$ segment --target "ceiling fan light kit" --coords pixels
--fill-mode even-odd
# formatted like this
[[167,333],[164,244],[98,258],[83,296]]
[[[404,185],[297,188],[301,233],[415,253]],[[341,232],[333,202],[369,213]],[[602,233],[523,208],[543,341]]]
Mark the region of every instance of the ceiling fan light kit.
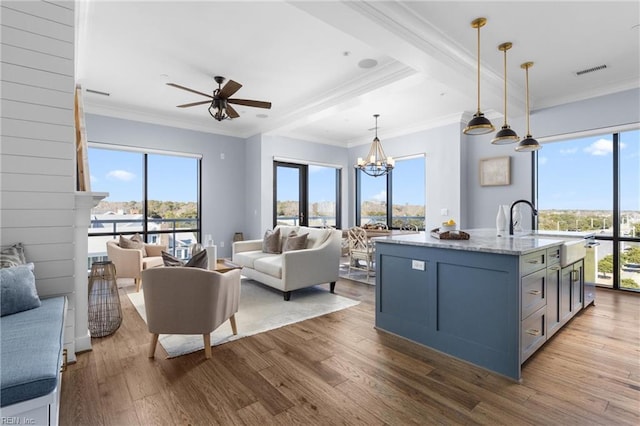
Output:
[[225,78],[221,76],[215,76],[214,79],[219,87],[213,91],[213,95],[209,95],[174,83],[166,83],[167,85],[207,97],[208,100],[179,105],[176,107],[183,108],[200,105],[209,104],[208,110],[210,115],[218,121],[240,117],[238,113],[230,104],[240,105],[268,109],[272,108],[270,102],[231,98],[229,97],[235,94],[243,86],[231,79],[222,87]]
[[487,22],[486,18],[481,17],[474,20],[471,24],[472,27],[478,30],[477,40],[477,111],[469,122],[463,131],[464,134],[473,135],[481,135],[489,133],[495,130],[495,128],[492,124],[489,119],[487,119],[481,111],[480,104],[480,28],[484,26]]
[[380,141],[377,135],[377,120],[380,114],[374,114],[375,122],[375,136],[373,140],[368,154],[365,159],[359,157],[355,166],[369,176],[376,177],[386,175],[394,168],[395,162],[392,157],[387,157],[383,149]]

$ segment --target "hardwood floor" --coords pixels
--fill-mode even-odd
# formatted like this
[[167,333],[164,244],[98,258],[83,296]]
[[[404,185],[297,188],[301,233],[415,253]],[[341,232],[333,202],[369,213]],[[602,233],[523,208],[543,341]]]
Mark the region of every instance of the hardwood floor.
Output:
[[537,424],[564,425],[571,424],[640,425],[640,295],[597,289],[596,305],[581,312],[525,364],[520,384],[423,347],[374,329],[374,287],[342,279],[336,286],[336,293],[363,301],[358,306],[214,347],[211,360],[205,360],[203,351],[172,359],[163,359],[164,350],[159,344],[155,359],[146,358],[150,335],[128,298],[121,293],[124,317],[121,328],[112,336],[92,340],[93,350],[80,355],[62,376],[60,425],[94,425],[327,424],[505,424],[514,425]]

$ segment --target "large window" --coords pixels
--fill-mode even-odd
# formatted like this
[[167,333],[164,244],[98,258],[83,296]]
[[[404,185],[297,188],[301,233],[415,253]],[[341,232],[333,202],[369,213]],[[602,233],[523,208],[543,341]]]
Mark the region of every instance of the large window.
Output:
[[274,166],[274,227],[278,224],[297,225],[315,227],[340,227],[340,169],[332,166],[309,164],[303,164],[275,161]]
[[106,242],[121,235],[128,236],[138,233],[149,243],[160,243],[166,245],[170,251],[179,257],[184,258],[188,256],[190,245],[199,240],[200,230],[200,159],[192,156],[158,153],[138,152],[91,144],[88,152],[92,191],[109,193],[108,197],[101,201],[91,212],[91,226],[89,230],[89,264],[106,256]]
[[594,259],[588,259],[585,278],[605,287],[640,290],[640,130],[625,132],[586,137],[544,144],[544,149],[538,152],[538,228],[545,230],[576,231],[593,231],[600,245],[587,254]]
[[426,197],[426,172],[425,159],[423,155],[397,159],[394,169],[387,175],[379,177],[372,177],[356,169],[357,200],[356,207],[356,224],[362,226],[371,223],[384,222],[389,228],[398,229],[408,225],[415,225],[418,229],[423,230],[425,225]]

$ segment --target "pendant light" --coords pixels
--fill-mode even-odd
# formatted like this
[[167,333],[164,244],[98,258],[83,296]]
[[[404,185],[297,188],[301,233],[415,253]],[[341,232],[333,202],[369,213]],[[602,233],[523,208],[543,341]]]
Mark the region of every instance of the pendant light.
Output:
[[355,167],[361,170],[368,175],[375,177],[382,176],[389,173],[394,167],[395,162],[391,157],[387,157],[385,154],[380,141],[377,135],[377,120],[380,114],[374,114],[375,120],[375,136],[366,159],[358,158]]
[[527,129],[527,133],[524,139],[520,141],[515,150],[519,152],[527,152],[539,150],[541,147],[537,140],[532,137],[530,130],[530,120],[529,97],[529,81],[528,72],[529,68],[533,66],[533,62],[526,62],[521,64],[521,68],[525,70],[526,84],[526,111]]
[[504,123],[500,131],[497,132],[494,138],[491,142],[492,144],[499,145],[514,143],[520,139],[514,130],[513,131],[507,123],[507,52],[512,46],[512,42],[506,42],[498,45],[498,50],[504,52]]
[[495,127],[491,124],[490,120],[485,117],[480,108],[480,28],[484,26],[487,22],[486,18],[481,17],[474,20],[471,24],[472,28],[476,28],[478,30],[477,41],[477,101],[478,103],[476,112],[463,131],[464,134],[473,135],[480,135],[489,133],[494,131]]

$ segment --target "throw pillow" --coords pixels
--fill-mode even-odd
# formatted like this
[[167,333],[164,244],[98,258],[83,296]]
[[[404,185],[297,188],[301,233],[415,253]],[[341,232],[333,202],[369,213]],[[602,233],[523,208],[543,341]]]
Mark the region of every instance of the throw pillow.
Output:
[[13,267],[0,269],[0,316],[8,315],[36,308],[40,306],[41,302],[37,293],[33,271],[34,263],[29,263]]
[[305,249],[307,241],[308,234],[297,235],[293,236],[291,234],[285,239],[282,251],[283,252],[298,250]]
[[124,237],[120,234],[119,243],[119,247],[126,249],[140,249],[142,252],[142,256],[145,257],[147,256],[144,242],[139,234],[135,234],[131,239]]
[[204,269],[208,269],[208,258],[207,251],[203,250],[193,255],[189,261],[185,263],[185,262],[166,252],[162,250],[162,255],[164,266],[169,267],[175,267],[179,266],[190,267],[195,267]]
[[183,266],[184,262],[183,261],[168,253],[164,251],[161,252],[164,266],[169,267]]
[[8,268],[20,265],[27,263],[26,260],[23,247],[21,243],[17,243],[0,251],[0,268]]
[[275,231],[267,230],[264,235],[262,246],[262,252],[267,253],[277,254],[281,253],[280,242],[280,229],[276,229]]
[[202,250],[193,255],[189,261],[183,266],[188,267],[195,267],[204,269],[208,269],[208,256],[206,250]]

